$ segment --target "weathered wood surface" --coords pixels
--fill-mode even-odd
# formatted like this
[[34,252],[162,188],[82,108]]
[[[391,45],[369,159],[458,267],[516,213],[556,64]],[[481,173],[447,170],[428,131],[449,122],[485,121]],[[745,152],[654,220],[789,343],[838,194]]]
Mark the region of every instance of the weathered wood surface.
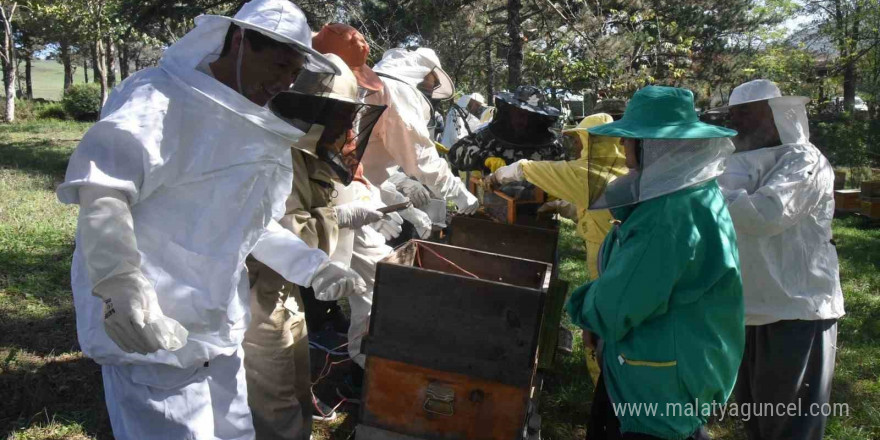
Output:
[[[484,380],[470,376],[432,369],[375,357],[368,357],[364,386],[365,390],[361,418],[362,424],[404,435],[398,436],[366,428],[364,434],[386,434],[370,437],[365,440],[403,440],[407,437],[435,440],[516,440],[520,438],[526,419],[531,387],[517,387]],[[437,411],[437,402],[430,397],[435,394],[428,391],[429,387],[441,387],[453,395],[450,404],[443,403],[439,406],[443,410]],[[360,431],[357,438],[361,440]]]
[[[544,263],[414,240],[398,249],[390,256],[378,264],[370,329],[364,344],[364,351],[368,356],[377,356],[434,369],[458,373],[517,386],[528,386],[535,363],[543,304],[550,279],[551,266]],[[477,279],[470,277],[435,255],[418,247],[427,247],[465,270],[485,279]]]
[[463,216],[454,216],[451,222],[449,245],[544,262],[556,265],[557,256],[558,229],[549,229],[499,223],[476,219]]

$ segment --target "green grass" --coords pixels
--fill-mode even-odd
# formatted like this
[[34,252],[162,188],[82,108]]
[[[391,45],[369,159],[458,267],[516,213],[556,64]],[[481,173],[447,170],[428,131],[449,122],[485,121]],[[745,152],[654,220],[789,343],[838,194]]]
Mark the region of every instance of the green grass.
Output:
[[[69,278],[76,208],[58,203],[53,190],[62,181],[68,157],[89,124],[63,121],[40,121],[0,126],[0,400],[0,439],[112,439],[103,399],[100,368],[81,354],[76,341]],[[846,298],[847,316],[840,322],[838,359],[832,399],[850,404],[851,416],[831,418],[825,438],[839,440],[870,440],[880,438],[880,269],[880,228],[857,216],[834,221],[834,232],[841,261],[841,277]],[[558,358],[555,373],[546,379],[540,410],[543,417],[543,437],[549,440],[571,440],[584,438],[593,385],[588,378],[579,331],[575,331],[575,354]],[[586,281],[583,243],[575,233],[573,223],[564,222],[560,235],[560,274],[574,288]],[[316,439],[347,439],[354,424],[355,409],[331,424],[316,423]],[[715,439],[734,440],[744,439],[740,423],[730,419],[710,425]],[[566,316],[563,323],[575,330]]]
[[[63,92],[64,73],[62,64],[54,60],[32,60],[32,83],[34,98],[40,98],[50,100],[60,100]],[[74,73],[74,83],[82,83],[84,79],[82,71],[82,66],[76,66]],[[92,72],[89,70],[89,79],[92,80]],[[24,65],[19,75],[24,75]]]

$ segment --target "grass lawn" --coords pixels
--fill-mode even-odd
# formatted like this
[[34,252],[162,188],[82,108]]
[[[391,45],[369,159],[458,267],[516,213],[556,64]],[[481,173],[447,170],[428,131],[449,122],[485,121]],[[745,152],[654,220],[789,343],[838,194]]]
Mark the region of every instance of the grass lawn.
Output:
[[[64,77],[62,64],[54,60],[32,60],[32,83],[34,98],[39,98],[56,101],[62,99]],[[82,66],[75,66],[74,77],[74,83],[82,83],[84,79],[82,72]],[[24,81],[24,66],[22,63],[22,69],[19,73]],[[92,73],[90,70],[89,75],[91,80]]]
[[[89,124],[57,121],[42,121],[0,126],[0,400],[0,439],[112,439],[104,405],[99,367],[80,353],[76,340],[69,275],[77,208],[58,204],[53,190],[63,178],[68,157]],[[837,372],[834,381],[833,401],[849,404],[850,416],[831,418],[826,438],[841,440],[872,440],[880,438],[880,229],[858,216],[835,220],[834,231],[841,260],[841,274],[848,315],[840,322]],[[557,359],[557,373],[547,379],[542,397],[543,437],[550,440],[584,439],[592,384],[587,378],[579,332],[575,332],[575,354]],[[564,224],[560,245],[561,275],[575,287],[585,280],[583,243],[576,237],[572,223]],[[348,413],[332,424],[316,423],[316,439],[347,439],[354,417]],[[711,425],[713,438],[729,440],[745,438],[738,422],[728,419]]]

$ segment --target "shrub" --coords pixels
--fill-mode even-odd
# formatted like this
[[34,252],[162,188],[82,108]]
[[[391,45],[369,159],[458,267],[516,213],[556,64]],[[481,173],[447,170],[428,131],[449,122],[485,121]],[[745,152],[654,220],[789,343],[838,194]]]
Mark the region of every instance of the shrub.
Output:
[[35,110],[36,112],[36,117],[39,119],[66,119],[67,115],[61,102],[49,102],[44,104],[36,106]]
[[100,85],[93,83],[87,84],[77,84],[73,85],[65,91],[62,100],[62,105],[65,112],[71,117],[80,121],[93,121],[97,120],[100,113],[101,105],[101,98]]

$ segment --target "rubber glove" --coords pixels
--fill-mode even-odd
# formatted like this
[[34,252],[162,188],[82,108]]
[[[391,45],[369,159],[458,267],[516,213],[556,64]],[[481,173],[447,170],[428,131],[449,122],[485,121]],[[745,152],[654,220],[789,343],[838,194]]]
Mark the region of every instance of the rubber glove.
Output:
[[396,188],[410,200],[417,209],[427,205],[431,196],[427,189],[420,183],[414,180],[407,178],[403,179],[397,179],[396,184]]
[[385,238],[386,242],[396,238],[402,233],[403,218],[397,212],[392,212],[387,214],[380,220],[370,225],[373,229],[382,234]]
[[576,222],[578,221],[578,215],[576,206],[564,200],[553,200],[555,201],[548,202],[542,205],[537,211],[537,213],[557,213],[566,218]]
[[125,195],[119,191],[103,187],[85,186],[79,189],[80,211],[78,220],[79,248],[84,255],[94,295],[102,299],[104,303],[104,328],[109,338],[124,352],[146,354],[162,349],[172,351],[180,349],[186,344],[188,332],[179,322],[164,315],[159,305],[156,292],[140,270],[140,258],[134,233],[132,215]]
[[370,206],[361,202],[352,202],[334,207],[337,216],[337,220],[339,227],[344,228],[358,229],[366,225],[376,222],[382,218],[383,214]]
[[[414,227],[420,238],[425,239],[429,237],[432,231],[432,222],[430,217],[425,211],[411,207],[397,212],[406,221],[410,222]],[[408,202],[408,199],[396,189],[395,185],[392,182],[386,181],[379,186],[382,202],[387,205],[391,205]]]
[[323,301],[334,301],[345,297],[366,295],[367,292],[365,283],[359,275],[339,262],[327,260],[315,272],[309,286],[313,288],[316,298]]
[[501,158],[497,157],[488,157],[484,162],[484,166],[489,169],[492,174],[498,169],[507,165],[505,160]]
[[459,195],[455,197],[453,201],[456,203],[458,209],[457,211],[459,214],[470,215],[474,214],[479,207],[479,200],[463,187],[462,186]]
[[524,172],[522,166],[525,159],[524,159],[507,166],[500,167],[489,176],[483,179],[484,188],[488,190],[493,190],[506,184],[518,182],[525,180]]

